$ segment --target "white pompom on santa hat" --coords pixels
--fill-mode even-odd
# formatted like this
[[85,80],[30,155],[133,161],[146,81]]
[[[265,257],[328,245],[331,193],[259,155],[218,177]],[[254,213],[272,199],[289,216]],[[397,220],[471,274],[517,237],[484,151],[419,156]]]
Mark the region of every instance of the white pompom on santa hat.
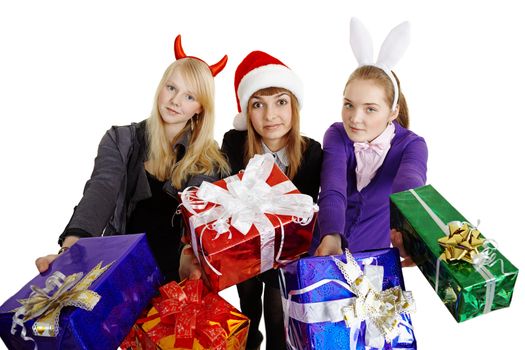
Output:
[[240,63],[236,70],[234,84],[236,92],[237,104],[239,114],[235,116],[233,124],[234,128],[238,130],[247,130],[247,119],[246,115],[249,98],[256,92],[262,89],[273,87],[286,89],[293,93],[297,100],[300,109],[302,105],[303,95],[303,86],[301,81],[297,75],[283,63],[274,57],[262,51],[253,51]]

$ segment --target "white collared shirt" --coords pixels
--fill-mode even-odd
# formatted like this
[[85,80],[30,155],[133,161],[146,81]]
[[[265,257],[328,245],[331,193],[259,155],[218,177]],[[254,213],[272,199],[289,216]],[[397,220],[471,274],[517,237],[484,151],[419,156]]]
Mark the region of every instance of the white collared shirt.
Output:
[[264,153],[268,153],[272,154],[278,167],[279,167],[285,174],[288,166],[289,166],[289,162],[286,153],[286,147],[284,147],[279,150],[275,152],[271,151],[262,141],[262,145]]

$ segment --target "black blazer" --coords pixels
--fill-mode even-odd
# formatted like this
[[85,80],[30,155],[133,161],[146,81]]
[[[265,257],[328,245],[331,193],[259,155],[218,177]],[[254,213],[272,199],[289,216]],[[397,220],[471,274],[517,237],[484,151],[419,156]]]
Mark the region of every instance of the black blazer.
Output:
[[[291,180],[301,193],[310,195],[316,203],[317,202],[320,185],[320,176],[322,160],[322,149],[320,143],[312,139],[302,136],[306,142],[307,146],[302,158],[301,164],[295,177]],[[241,170],[245,168],[244,157],[246,147],[247,131],[239,131],[233,129],[225,133],[223,140],[221,149],[228,160],[233,174],[237,173]]]

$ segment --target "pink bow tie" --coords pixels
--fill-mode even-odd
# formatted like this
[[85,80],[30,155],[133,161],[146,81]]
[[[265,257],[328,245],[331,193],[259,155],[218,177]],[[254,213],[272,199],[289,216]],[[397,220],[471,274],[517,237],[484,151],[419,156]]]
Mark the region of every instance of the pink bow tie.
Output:
[[382,143],[373,143],[357,142],[355,143],[354,144],[354,149],[356,153],[357,153],[368,150],[369,149],[373,151],[379,155],[386,149],[386,145]]

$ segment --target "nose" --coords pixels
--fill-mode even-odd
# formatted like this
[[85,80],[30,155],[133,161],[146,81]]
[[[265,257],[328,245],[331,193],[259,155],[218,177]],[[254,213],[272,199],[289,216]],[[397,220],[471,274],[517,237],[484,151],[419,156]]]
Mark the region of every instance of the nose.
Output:
[[170,100],[173,104],[178,106],[179,104],[180,106],[180,100],[181,98],[179,93],[174,93]]
[[359,123],[363,121],[363,113],[358,110],[348,111],[348,119],[351,123],[355,123],[355,124]]
[[271,120],[275,119],[276,115],[275,109],[274,109],[271,105],[266,107],[264,115],[265,120],[271,121]]

